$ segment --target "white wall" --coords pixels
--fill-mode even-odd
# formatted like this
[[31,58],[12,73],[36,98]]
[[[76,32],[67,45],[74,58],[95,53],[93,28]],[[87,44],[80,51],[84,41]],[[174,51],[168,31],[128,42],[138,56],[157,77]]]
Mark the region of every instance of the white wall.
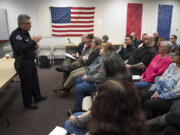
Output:
[[[63,45],[67,43],[67,38],[57,37],[51,37],[51,29],[50,25],[51,23],[49,7],[52,6],[60,7],[71,6],[96,6],[95,15],[95,35],[100,36],[104,34],[108,34],[111,42],[123,42],[126,31],[127,3],[143,3],[142,29],[142,33],[151,33],[157,31],[157,26],[158,4],[169,4],[174,5],[173,11],[172,22],[171,34],[176,34],[180,38],[180,20],[178,14],[180,11],[180,0],[0,0],[0,9],[7,9],[8,14],[9,28],[10,34],[17,26],[17,16],[21,13],[28,14],[31,16],[32,24],[31,35],[37,34],[41,34],[44,36],[40,44]],[[77,43],[80,41],[80,38],[74,38],[71,38],[72,42]]]

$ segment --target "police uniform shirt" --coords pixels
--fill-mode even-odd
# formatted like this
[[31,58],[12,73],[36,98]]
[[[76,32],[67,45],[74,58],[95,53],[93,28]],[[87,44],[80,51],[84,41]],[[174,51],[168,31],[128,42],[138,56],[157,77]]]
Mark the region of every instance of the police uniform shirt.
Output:
[[34,59],[36,54],[35,53],[36,47],[35,49],[36,42],[31,39],[29,32],[23,31],[22,29],[18,28],[17,29],[13,31],[10,37],[10,42],[13,50],[14,56],[14,57],[18,56],[22,56],[26,59]]

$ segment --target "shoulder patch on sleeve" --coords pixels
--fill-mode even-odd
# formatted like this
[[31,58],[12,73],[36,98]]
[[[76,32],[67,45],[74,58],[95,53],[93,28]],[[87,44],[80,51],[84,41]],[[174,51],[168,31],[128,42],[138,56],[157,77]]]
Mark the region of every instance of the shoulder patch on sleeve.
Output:
[[17,40],[22,40],[22,37],[18,34],[16,37]]

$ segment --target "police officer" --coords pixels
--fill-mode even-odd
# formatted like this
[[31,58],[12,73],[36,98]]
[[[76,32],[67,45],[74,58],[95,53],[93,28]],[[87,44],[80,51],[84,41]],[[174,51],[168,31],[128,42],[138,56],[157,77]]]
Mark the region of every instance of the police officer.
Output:
[[36,109],[38,108],[36,104],[34,104],[47,99],[46,95],[44,98],[41,94],[40,91],[39,83],[36,66],[34,61],[36,54],[36,49],[39,47],[37,43],[41,40],[41,36],[36,36],[31,39],[29,32],[31,28],[31,24],[30,17],[27,15],[22,15],[22,14],[18,16],[18,28],[13,31],[10,36],[10,42],[13,49],[13,53],[15,58],[15,67],[18,73],[21,80],[21,87],[23,100],[24,106],[25,107],[29,109]]

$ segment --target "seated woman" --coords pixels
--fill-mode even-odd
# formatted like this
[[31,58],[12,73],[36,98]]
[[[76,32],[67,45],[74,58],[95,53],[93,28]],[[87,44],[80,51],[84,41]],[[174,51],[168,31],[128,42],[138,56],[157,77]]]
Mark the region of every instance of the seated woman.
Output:
[[171,42],[167,41],[162,41],[160,44],[159,50],[159,54],[158,54],[154,57],[149,65],[146,69],[144,73],[141,76],[141,81],[137,82],[135,82],[136,87],[139,89],[145,89],[150,87],[153,82],[154,84],[155,77],[160,76],[161,76],[171,63],[172,63],[170,55],[169,55],[171,51],[173,46],[172,46]]
[[168,111],[175,100],[180,97],[180,47],[178,47],[173,57],[172,56],[172,61],[175,63],[172,63],[160,78],[157,82],[157,86],[154,93],[154,91],[147,92],[143,94],[141,94],[142,102],[143,109],[145,110],[147,117],[147,118],[151,118],[155,116],[155,115],[159,115],[161,113],[165,113]]
[[[105,71],[105,76],[108,78],[116,78],[125,80],[130,82],[133,83],[132,80],[131,74],[130,73],[126,68],[122,59],[119,55],[113,52],[108,52],[104,57],[102,62],[103,68],[104,73]],[[90,116],[90,111],[89,111],[85,113],[83,112],[79,112],[74,114],[70,116],[69,121],[68,119],[65,123],[65,127],[69,134],[75,133],[79,135],[83,135],[87,130],[87,126],[89,122],[91,115]],[[93,84],[86,82],[87,84],[92,85],[94,85]],[[81,107],[80,105],[79,109]],[[102,49],[101,51],[103,51]]]
[[[104,56],[103,60],[103,64],[99,63],[101,64],[97,65],[88,72],[90,73],[83,75],[85,76],[76,79],[75,94],[75,111],[77,112],[82,111],[82,100],[85,96],[90,94],[91,92],[95,92],[97,87],[101,83],[105,80],[105,76],[106,74],[106,77],[114,77],[119,74],[116,73],[121,73],[122,76],[127,73],[127,71],[126,67],[123,67],[124,65],[122,58],[115,53],[112,55],[108,53],[108,54]],[[104,66],[105,71],[107,71],[104,76],[103,67]],[[102,48],[101,51],[103,52]],[[108,57],[110,58],[107,58]],[[120,60],[117,60],[118,59]]]
[[111,79],[106,81],[98,88],[97,95],[93,103],[91,111],[91,118],[89,126],[89,132],[85,135],[132,135],[130,134],[137,135],[143,135],[144,127],[144,116],[141,110],[140,106],[140,102],[135,86],[131,83],[126,81],[120,80]]
[[[54,91],[59,93],[61,96],[65,96],[69,95],[70,91],[70,90],[74,84],[75,83],[75,79],[78,77],[82,76],[85,72],[86,71],[86,67],[85,66],[83,67],[82,67],[72,71],[68,77],[64,82],[63,85],[55,89],[54,90]],[[92,51],[89,55],[84,56],[83,58],[85,65],[88,66],[93,63],[98,56],[99,56],[100,48],[102,44],[102,40],[99,38],[95,37],[95,39],[94,37],[91,43],[91,47]]]

